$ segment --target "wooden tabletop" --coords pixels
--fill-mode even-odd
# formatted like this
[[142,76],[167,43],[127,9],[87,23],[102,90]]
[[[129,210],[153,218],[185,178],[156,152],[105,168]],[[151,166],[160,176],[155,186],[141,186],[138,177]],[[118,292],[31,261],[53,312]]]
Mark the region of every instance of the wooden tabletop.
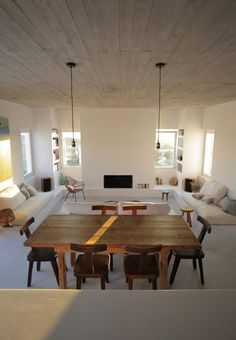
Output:
[[170,249],[175,247],[194,248],[199,248],[200,244],[182,217],[173,215],[163,216],[148,215],[138,216],[121,215],[117,216],[85,215],[52,215],[45,220],[25,243],[25,246],[38,247],[55,247],[60,248],[65,251],[69,251],[69,243],[87,244],[100,243],[106,243],[110,252],[124,252],[124,246],[132,244],[155,244],[160,243],[165,247]]

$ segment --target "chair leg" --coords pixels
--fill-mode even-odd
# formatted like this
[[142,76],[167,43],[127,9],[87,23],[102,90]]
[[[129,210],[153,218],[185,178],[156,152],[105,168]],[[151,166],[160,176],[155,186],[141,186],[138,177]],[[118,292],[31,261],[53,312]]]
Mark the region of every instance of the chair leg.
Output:
[[130,278],[128,278],[128,289],[131,290],[133,289],[133,280]]
[[40,271],[41,267],[41,262],[39,261],[37,261],[37,271]]
[[77,289],[81,289],[81,277],[77,277],[76,283],[76,287]]
[[52,259],[54,260],[51,260],[52,269],[53,269],[57,282],[58,286],[59,284],[59,278],[58,267],[56,259]]
[[199,258],[198,261],[200,272],[201,284],[205,285],[204,284],[204,277],[203,268],[202,259]]
[[155,290],[157,289],[157,279],[155,278],[156,279],[152,279],[152,289]]
[[109,283],[109,279],[108,272],[105,277],[105,281],[108,283]]
[[86,200],[84,193],[84,190],[82,190],[82,192],[84,200]]
[[84,276],[82,279],[82,283],[86,283],[86,278]]
[[64,201],[66,201],[66,199],[67,199],[70,192],[68,192]]
[[76,193],[74,193],[75,201],[76,203]]
[[180,260],[181,260],[180,257],[176,256],[173,266],[171,274],[169,281],[170,284],[173,284],[176,274],[177,271],[179,266]]
[[168,266],[170,262],[172,257],[172,252],[171,250],[168,256]]
[[31,285],[32,275],[33,265],[33,261],[29,261],[28,275],[28,279],[27,286],[30,287]]
[[110,253],[110,270],[113,271],[113,253]]
[[192,259],[193,267],[196,271],[197,268],[196,259]]
[[105,278],[103,277],[101,277],[101,289],[104,290],[105,290]]

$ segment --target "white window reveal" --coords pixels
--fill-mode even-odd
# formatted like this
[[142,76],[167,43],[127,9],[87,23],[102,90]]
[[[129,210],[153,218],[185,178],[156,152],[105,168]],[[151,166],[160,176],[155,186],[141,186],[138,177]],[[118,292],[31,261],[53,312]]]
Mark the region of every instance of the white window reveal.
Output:
[[81,143],[80,132],[74,132],[74,138],[76,143],[76,147],[72,147],[72,132],[62,132],[63,153],[63,165],[66,167],[76,167],[81,166]]
[[206,131],[205,138],[204,158],[203,167],[203,174],[209,176],[213,175],[212,174],[213,153],[214,149],[214,138],[215,134],[214,131]]
[[29,132],[21,132],[21,143],[22,153],[23,167],[23,171],[24,177],[26,177],[30,175],[32,175],[33,171],[32,162],[31,140],[31,133]]
[[[160,148],[161,149],[155,150],[155,166],[158,167],[169,168],[173,168],[175,165],[176,144],[176,137],[177,133],[176,130],[161,130],[159,134]],[[156,130],[156,141],[157,143],[157,139],[158,133]]]

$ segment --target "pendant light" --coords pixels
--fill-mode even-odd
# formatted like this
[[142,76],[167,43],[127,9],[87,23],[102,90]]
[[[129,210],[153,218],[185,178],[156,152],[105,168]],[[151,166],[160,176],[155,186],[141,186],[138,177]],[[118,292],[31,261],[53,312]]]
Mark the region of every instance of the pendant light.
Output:
[[76,143],[74,137],[74,118],[73,101],[73,88],[72,69],[76,67],[76,64],[72,62],[68,62],[67,65],[70,69],[71,86],[71,112],[72,128],[72,142],[71,144],[74,149],[76,147]]
[[157,138],[156,149],[160,149],[160,143],[159,139],[160,131],[161,113],[161,69],[167,64],[163,63],[158,63],[157,62],[156,67],[159,68],[159,88],[158,86],[159,93],[159,97],[158,110],[159,108],[158,113],[158,134]]

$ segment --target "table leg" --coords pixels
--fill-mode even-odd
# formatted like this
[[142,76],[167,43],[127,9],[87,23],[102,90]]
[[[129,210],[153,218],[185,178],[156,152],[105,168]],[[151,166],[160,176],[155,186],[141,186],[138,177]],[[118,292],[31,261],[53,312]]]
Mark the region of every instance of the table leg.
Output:
[[61,251],[58,252],[59,271],[59,285],[61,289],[65,289],[67,288],[66,275],[66,266],[65,257],[65,253]]
[[169,250],[165,249],[164,248],[161,252],[160,257],[160,265],[161,269],[160,278],[160,288],[163,289],[168,289],[169,285],[168,284],[168,260]]

